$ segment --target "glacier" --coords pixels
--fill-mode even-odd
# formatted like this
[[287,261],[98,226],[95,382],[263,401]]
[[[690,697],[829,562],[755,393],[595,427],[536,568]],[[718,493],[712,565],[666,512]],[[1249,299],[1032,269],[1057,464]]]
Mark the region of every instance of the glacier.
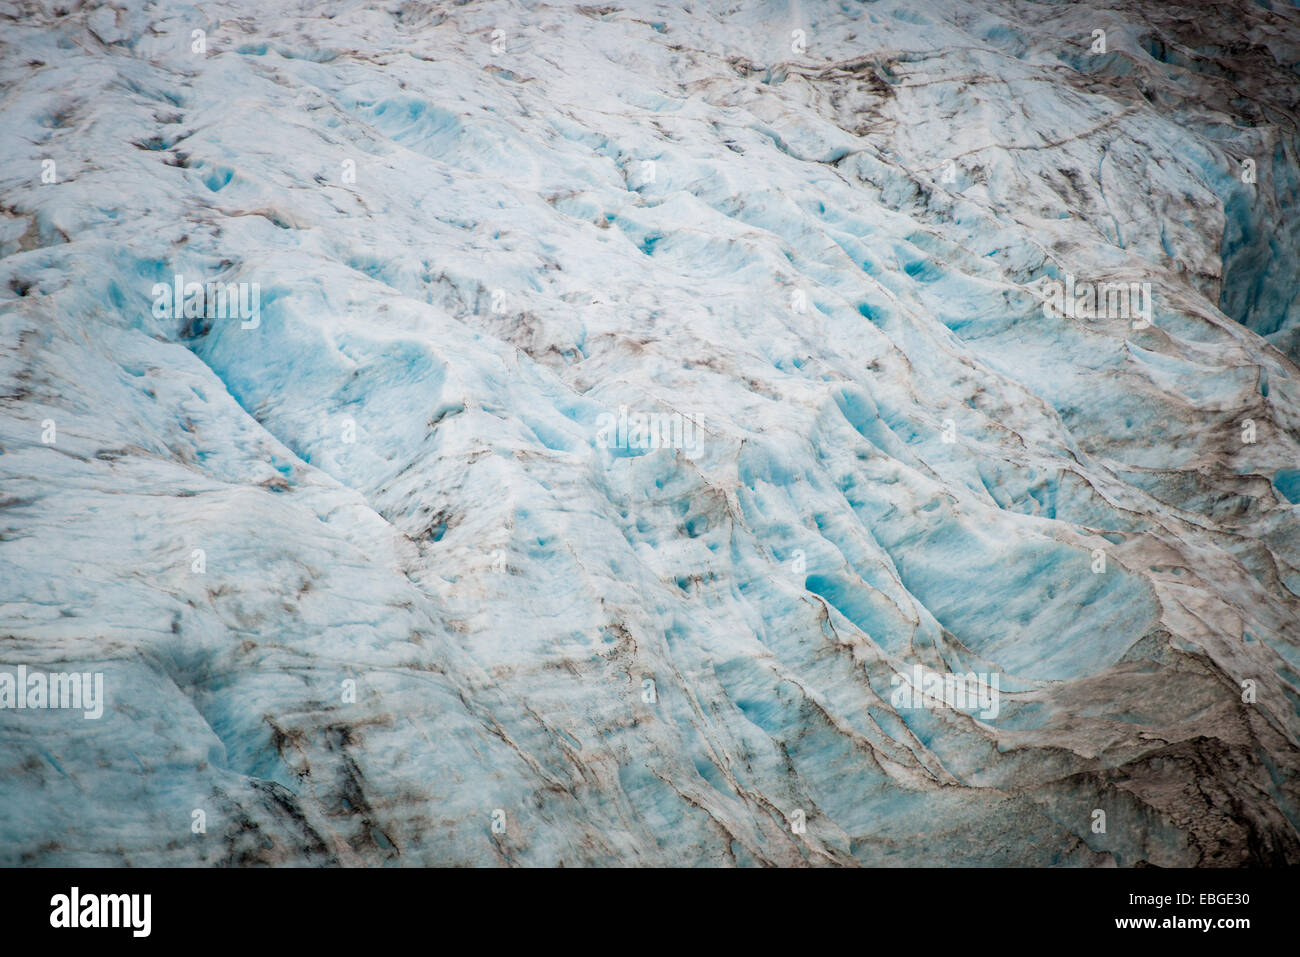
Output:
[[[1300,863],[1300,10],[1267,0],[1223,3],[833,0],[586,4],[548,0],[147,3],[8,0],[0,5],[0,671],[103,674],[104,710],[0,706],[0,863],[7,865],[685,865],[1238,866]],[[995,679],[998,705],[898,692],[932,674]],[[1105,292],[1149,289],[1150,324],[1115,311]],[[242,292],[220,316],[191,300],[189,282]],[[1090,311],[1045,308],[1066,285],[1098,291]],[[628,436],[627,417],[689,425]]]

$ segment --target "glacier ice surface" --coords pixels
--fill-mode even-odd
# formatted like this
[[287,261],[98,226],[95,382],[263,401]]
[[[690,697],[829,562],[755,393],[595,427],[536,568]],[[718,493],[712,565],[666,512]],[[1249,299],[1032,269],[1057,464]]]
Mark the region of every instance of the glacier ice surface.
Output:
[[[1195,11],[1149,0],[1114,6],[975,0],[781,3],[343,2],[174,5],[30,1],[3,8],[0,195],[0,666],[104,674],[106,713],[0,708],[0,863],[56,865],[243,864],[899,864],[1220,865],[1300,862],[1300,217],[1296,217],[1300,14],[1242,0]],[[1066,280],[1151,284],[1153,325],[1045,312],[1045,288]],[[997,715],[959,707],[895,707],[897,682],[914,670],[998,676]],[[154,286],[182,282],[258,284],[257,322],[155,310]],[[601,442],[601,420],[622,410],[698,421],[697,443]]]

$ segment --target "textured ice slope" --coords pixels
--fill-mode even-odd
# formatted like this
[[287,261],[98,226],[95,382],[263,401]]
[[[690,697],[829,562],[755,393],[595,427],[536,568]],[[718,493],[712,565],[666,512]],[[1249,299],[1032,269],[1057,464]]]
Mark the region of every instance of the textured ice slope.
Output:
[[[1300,277],[1297,152],[1300,15],[1243,1],[1208,6],[889,2],[839,4],[259,3],[0,3],[0,665],[104,672],[108,707],[98,722],[64,711],[0,710],[0,862],[53,864],[338,863],[461,864],[1223,864],[1300,862]],[[1040,297],[1064,277],[1152,284],[1153,326],[1045,314]],[[174,276],[260,284],[260,321],[154,318],[152,288]],[[914,667],[1000,675],[1000,713],[893,706],[890,678]],[[599,424],[620,409],[701,417],[693,448],[607,448]]]

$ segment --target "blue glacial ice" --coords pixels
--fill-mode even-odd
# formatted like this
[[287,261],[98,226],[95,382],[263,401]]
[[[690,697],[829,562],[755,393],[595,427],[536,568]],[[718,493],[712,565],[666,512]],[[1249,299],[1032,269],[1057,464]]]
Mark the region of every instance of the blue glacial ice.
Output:
[[[104,674],[105,713],[0,706],[0,864],[680,865],[1224,865],[1300,863],[1300,120],[1300,13],[1239,0],[1187,15],[1158,0],[1054,5],[1007,0],[575,4],[571,2],[330,2],[328,18],[282,0],[179,5],[31,2],[4,16],[0,86],[0,668]],[[1149,284],[1152,324],[1053,313],[1045,290],[1067,279],[1091,284]],[[914,670],[998,676],[1000,708],[898,706],[894,689]],[[256,321],[155,307],[176,278],[258,288]],[[601,422],[624,411],[700,424],[692,442],[603,442]]]

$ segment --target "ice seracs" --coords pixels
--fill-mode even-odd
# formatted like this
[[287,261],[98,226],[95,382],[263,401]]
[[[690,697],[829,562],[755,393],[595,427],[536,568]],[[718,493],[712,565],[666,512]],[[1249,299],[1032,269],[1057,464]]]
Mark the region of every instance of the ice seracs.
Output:
[[[0,708],[0,864],[684,865],[1025,864],[1082,866],[1294,864],[1299,858],[1300,406],[1296,120],[1297,11],[1240,1],[1196,11],[1144,0],[1117,6],[986,2],[819,4],[337,3],[322,17],[280,0],[165,8],[132,0],[68,9],[43,0],[6,15],[0,84],[0,672],[104,674],[102,718],[71,709]],[[904,707],[895,679],[920,674],[921,707]],[[955,676],[978,676],[974,706],[957,707]]]

